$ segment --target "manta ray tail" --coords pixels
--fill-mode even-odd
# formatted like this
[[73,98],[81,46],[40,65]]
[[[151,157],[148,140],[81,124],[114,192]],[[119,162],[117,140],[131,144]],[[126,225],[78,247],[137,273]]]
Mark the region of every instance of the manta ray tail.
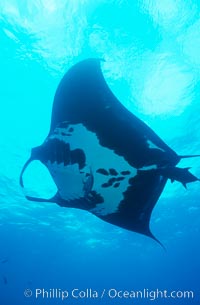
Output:
[[200,155],[182,155],[184,156],[179,156],[180,159],[188,158],[199,157],[200,157]]

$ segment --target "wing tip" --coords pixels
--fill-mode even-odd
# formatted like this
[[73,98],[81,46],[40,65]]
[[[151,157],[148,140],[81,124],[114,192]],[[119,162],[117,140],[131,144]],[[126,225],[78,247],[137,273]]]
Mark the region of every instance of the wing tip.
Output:
[[70,68],[72,69],[76,67],[83,66],[90,64],[94,64],[94,65],[98,64],[98,65],[102,62],[106,62],[106,60],[105,59],[100,57],[100,58],[95,57],[91,57],[91,58],[84,59],[78,62]]
[[167,252],[167,250],[163,243],[152,234],[150,230],[149,233],[146,235],[151,238],[160,245],[165,252]]

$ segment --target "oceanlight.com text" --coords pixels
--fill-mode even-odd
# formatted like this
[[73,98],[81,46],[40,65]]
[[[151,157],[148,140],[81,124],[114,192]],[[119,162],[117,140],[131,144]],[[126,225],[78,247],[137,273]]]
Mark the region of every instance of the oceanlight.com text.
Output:
[[194,299],[194,291],[188,290],[162,290],[158,289],[152,290],[147,288],[140,290],[122,290],[114,288],[106,289],[94,289],[90,288],[82,289],[77,288],[64,290],[59,288],[53,288],[49,289],[41,288],[37,288],[34,290],[26,289],[24,292],[24,296],[27,298],[44,299],[59,299],[62,301],[69,299],[106,299],[106,298],[115,300],[118,299],[125,299],[123,300],[132,299],[147,299],[151,301],[155,301],[159,299],[183,299],[187,300],[190,299]]

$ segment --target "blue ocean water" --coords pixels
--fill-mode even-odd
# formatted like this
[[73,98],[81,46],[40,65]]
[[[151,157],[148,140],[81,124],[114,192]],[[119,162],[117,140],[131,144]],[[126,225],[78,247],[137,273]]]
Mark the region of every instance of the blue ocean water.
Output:
[[[200,153],[200,102],[200,71],[200,5],[198,0],[71,0],[0,0],[0,39],[1,43],[0,60],[1,71],[0,100],[0,126],[1,130],[0,145],[0,279],[0,305],[49,304],[181,304],[199,304],[200,300],[200,248],[199,244],[200,230],[199,182],[189,184],[187,190],[177,182],[168,182],[152,214],[151,227],[153,233],[166,247],[166,252],[154,241],[144,236],[115,227],[100,220],[84,211],[61,208],[55,204],[33,203],[26,200],[19,184],[19,176],[23,165],[29,156],[31,148],[40,145],[48,133],[54,94],[60,79],[70,66],[83,59],[94,57],[105,59],[102,69],[110,88],[126,107],[145,122],[173,149],[180,155]],[[51,191],[47,182],[36,172],[28,182],[36,188],[40,186],[45,193]],[[200,159],[188,159],[180,162],[181,167],[190,167],[193,174],[200,177]],[[155,300],[147,292],[158,291],[180,291],[177,297],[165,298],[160,292]],[[123,297],[121,293],[114,298],[115,291],[143,291],[143,298]],[[72,289],[84,290],[91,289],[98,292],[98,298],[76,294],[71,296]],[[187,298],[180,297],[185,290],[193,292],[193,297]],[[62,300],[59,293],[66,290],[70,293],[67,299]],[[34,295],[38,288],[38,298]],[[100,298],[105,288],[105,296]]]

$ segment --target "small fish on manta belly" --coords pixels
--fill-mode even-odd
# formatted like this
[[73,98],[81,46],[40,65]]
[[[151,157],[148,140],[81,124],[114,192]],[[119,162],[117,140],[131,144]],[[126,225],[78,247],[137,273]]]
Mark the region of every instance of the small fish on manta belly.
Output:
[[42,144],[32,149],[31,156],[25,164],[20,175],[20,184],[24,189],[23,175],[26,168],[34,160],[39,160],[47,167],[57,188],[57,193],[50,199],[25,195],[27,199],[32,201],[56,203],[62,207],[69,207],[87,210],[103,220],[125,229],[140,233],[152,238],[160,243],[152,233],[149,227],[152,211],[162,192],[168,179],[180,182],[186,187],[187,183],[198,181],[200,180],[189,172],[189,168],[181,168],[175,167],[182,158],[199,157],[199,155],[191,156],[180,156],[167,145],[154,131],[122,105],[109,88],[102,73],[100,59],[87,59],[76,64],[65,74],[58,87],[55,96],[53,105],[50,129],[46,138]]

